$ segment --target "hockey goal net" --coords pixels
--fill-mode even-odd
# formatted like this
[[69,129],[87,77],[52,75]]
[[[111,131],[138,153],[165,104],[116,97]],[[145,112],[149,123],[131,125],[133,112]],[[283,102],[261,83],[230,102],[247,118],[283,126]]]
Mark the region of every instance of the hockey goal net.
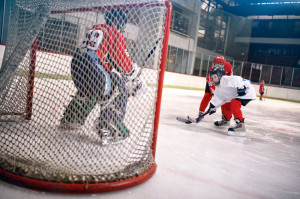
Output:
[[[16,0],[12,6],[6,47],[0,73],[0,177],[7,181],[34,189],[63,192],[101,192],[117,190],[136,185],[150,178],[156,171],[155,157],[156,144],[164,71],[166,62],[171,13],[171,3],[164,0],[96,0],[84,1],[80,0],[64,1]],[[95,25],[106,24],[111,20],[109,24],[123,35],[106,42],[106,56],[101,61],[94,57],[96,50],[87,49],[85,45],[97,45],[97,36],[91,31]],[[113,57],[124,45],[117,45],[121,37],[125,38],[127,54],[136,65],[135,70],[139,71],[132,80],[122,71],[114,59],[119,59],[121,55]],[[133,87],[137,79],[143,83],[143,92],[138,93],[140,86]],[[110,64],[111,71],[102,66],[106,63]],[[103,34],[99,46],[106,40]],[[120,22],[124,29],[115,26]],[[75,70],[83,70],[74,75]],[[133,73],[128,69],[129,76]],[[105,91],[98,95],[98,91]]]

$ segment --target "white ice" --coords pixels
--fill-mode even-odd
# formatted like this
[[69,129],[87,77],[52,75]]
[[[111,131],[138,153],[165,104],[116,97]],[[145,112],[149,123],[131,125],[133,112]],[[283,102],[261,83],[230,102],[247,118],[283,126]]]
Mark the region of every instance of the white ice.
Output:
[[213,198],[230,199],[240,198],[245,199],[271,199],[276,198],[281,199],[300,199],[300,103],[291,102],[269,99],[252,101],[246,107],[242,107],[246,125],[246,137],[231,137],[226,134],[227,129],[213,127],[213,122],[221,118],[220,109],[215,115],[207,116],[198,124],[185,124],[176,120],[176,116],[192,116],[196,117],[201,99],[204,93],[200,91],[170,89],[164,88],[163,93],[156,156],[156,162],[158,166],[156,173],[153,177],[141,185],[112,193],[76,195],[39,192],[19,187],[0,181],[0,199],[28,198],[33,199],[55,199],[59,198],[66,199],[77,198],[138,199],[142,198],[147,199],[185,199],[202,198],[209,199]]

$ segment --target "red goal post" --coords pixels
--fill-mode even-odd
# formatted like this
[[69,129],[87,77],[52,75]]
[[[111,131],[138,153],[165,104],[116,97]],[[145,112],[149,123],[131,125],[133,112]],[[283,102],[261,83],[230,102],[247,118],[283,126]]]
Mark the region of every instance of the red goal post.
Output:
[[[75,8],[50,10],[50,16],[44,16],[43,22],[35,12],[31,17],[27,7],[23,7],[22,0],[18,0],[11,19],[20,19],[10,23],[8,41],[16,41],[11,45],[7,45],[0,74],[6,77],[5,82],[0,89],[0,149],[0,178],[14,184],[34,189],[55,192],[82,193],[92,193],[114,191],[137,185],[149,179],[156,172],[155,153],[164,75],[167,58],[168,42],[171,19],[172,7],[170,1],[162,0],[124,1],[120,0],[102,1],[91,1],[90,6],[77,4]],[[147,94],[138,98],[129,97],[125,121],[132,134],[122,144],[103,146],[97,143],[98,137],[91,127],[94,123],[101,109],[100,104],[89,114],[83,126],[79,131],[65,133],[56,129],[64,109],[76,91],[72,83],[68,68],[75,48],[82,40],[87,29],[93,25],[103,22],[103,16],[106,11],[115,10],[126,10],[129,17],[128,23],[132,29],[124,33],[128,43],[129,53],[133,54],[133,60],[144,69],[142,73],[148,87]],[[163,38],[151,57],[145,60],[158,38]],[[26,23],[22,24],[21,19],[31,24],[33,20],[38,24],[23,32],[22,28],[26,27]],[[20,32],[24,33],[25,39],[19,39]],[[146,33],[142,28],[148,28],[150,23],[151,27]],[[59,6],[63,7],[65,3],[60,1]],[[108,5],[102,6],[98,3],[104,2]],[[32,5],[39,1],[32,0]]]

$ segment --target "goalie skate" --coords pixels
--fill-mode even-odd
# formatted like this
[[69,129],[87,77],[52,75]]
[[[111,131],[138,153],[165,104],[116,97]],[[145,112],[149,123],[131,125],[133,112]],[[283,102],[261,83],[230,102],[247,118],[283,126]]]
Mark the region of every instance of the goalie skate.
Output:
[[57,127],[58,130],[63,131],[69,131],[76,130],[80,129],[82,125],[77,123],[72,123],[68,122],[63,119],[60,122],[60,123]]
[[113,130],[113,132],[110,131],[106,129],[102,129],[98,132],[101,139],[101,145],[106,146],[110,145],[114,145],[123,143],[128,136],[124,135]]
[[129,131],[123,123],[121,122],[117,123],[120,125],[115,125],[111,123],[110,123],[108,128],[103,127],[99,118],[97,118],[97,119],[94,123],[94,125],[93,130],[97,132],[99,135],[101,139],[101,145],[105,146],[107,145],[120,144],[124,142],[127,137],[129,137]]

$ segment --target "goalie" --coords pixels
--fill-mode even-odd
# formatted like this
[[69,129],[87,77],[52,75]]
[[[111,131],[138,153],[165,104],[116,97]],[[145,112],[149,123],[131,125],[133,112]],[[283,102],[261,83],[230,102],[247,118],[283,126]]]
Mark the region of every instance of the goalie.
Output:
[[140,93],[145,91],[146,87],[138,72],[138,68],[129,55],[126,48],[126,41],[122,33],[127,22],[127,18],[125,12],[118,10],[111,10],[105,14],[105,18],[106,24],[95,25],[92,29],[88,31],[80,49],[77,48],[72,60],[71,67],[71,71],[72,79],[77,89],[77,93],[67,107],[61,120],[60,128],[63,130],[70,129],[75,129],[83,125],[87,117],[98,102],[101,102],[102,106],[99,118],[95,122],[95,128],[102,139],[111,139],[113,140],[124,139],[129,136],[129,131],[123,122],[125,117],[127,101],[129,96],[136,96]]

